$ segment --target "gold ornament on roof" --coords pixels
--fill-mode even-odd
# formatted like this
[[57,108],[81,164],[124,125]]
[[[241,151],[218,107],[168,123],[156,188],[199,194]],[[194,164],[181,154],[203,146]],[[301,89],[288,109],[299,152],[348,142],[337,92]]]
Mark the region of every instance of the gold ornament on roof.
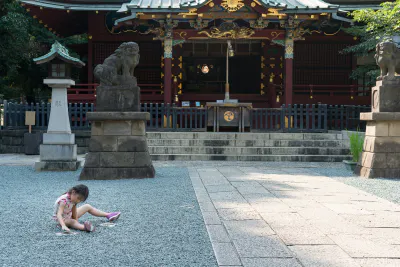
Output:
[[201,31],[197,34],[205,34],[210,38],[215,38],[219,39],[223,38],[236,39],[245,39],[250,37],[255,34],[255,30],[245,27],[240,27],[235,23],[231,23],[225,22],[227,23],[223,23],[218,27],[212,27],[210,28],[210,32],[206,31]]
[[242,8],[245,4],[244,5],[243,0],[223,0],[221,4],[221,6],[229,12],[234,12]]

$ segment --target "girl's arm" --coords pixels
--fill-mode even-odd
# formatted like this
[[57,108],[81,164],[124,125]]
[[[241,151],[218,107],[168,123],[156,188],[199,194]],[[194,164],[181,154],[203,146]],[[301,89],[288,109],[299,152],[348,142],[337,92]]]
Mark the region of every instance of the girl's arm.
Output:
[[63,211],[64,213],[65,204],[64,202],[60,202],[59,207],[57,213],[57,217],[58,221],[60,224],[63,230],[68,231],[69,231],[69,228],[66,226],[64,221],[62,217]]
[[77,219],[77,209],[75,204],[72,209],[72,219],[78,220]]

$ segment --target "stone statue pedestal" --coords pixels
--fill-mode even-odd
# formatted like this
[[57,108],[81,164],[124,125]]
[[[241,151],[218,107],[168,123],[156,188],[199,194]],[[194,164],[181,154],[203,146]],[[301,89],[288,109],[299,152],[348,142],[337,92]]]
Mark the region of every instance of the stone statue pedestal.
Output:
[[38,171],[74,171],[78,169],[81,163],[77,159],[77,146],[75,143],[75,135],[71,133],[70,123],[68,113],[67,92],[67,88],[76,83],[72,80],[68,79],[45,79],[43,83],[52,87],[52,94],[51,111],[47,133],[43,133],[43,143],[40,147],[40,161],[35,163],[35,169]]
[[400,178],[400,76],[396,76],[394,80],[388,80],[385,76],[383,81],[378,81],[372,92],[372,112],[368,113],[360,113],[360,120],[367,121],[367,125],[362,155],[355,171],[356,174],[366,178]]
[[104,180],[134,178],[152,178],[156,175],[148,149],[145,133],[145,122],[150,119],[150,114],[146,112],[91,112],[87,114],[87,119],[92,122],[91,137],[89,147],[89,152],[86,157],[84,168],[80,176],[80,180]]
[[115,111],[119,112],[124,111],[140,111],[140,90],[136,82],[131,84],[126,85],[112,86],[102,85],[97,87],[96,92],[96,111]]

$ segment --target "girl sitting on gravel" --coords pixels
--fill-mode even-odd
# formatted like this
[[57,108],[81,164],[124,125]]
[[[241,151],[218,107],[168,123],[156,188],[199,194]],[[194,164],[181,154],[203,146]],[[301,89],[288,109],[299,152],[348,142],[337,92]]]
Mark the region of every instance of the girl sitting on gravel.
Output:
[[75,229],[89,232],[93,232],[95,229],[91,222],[87,221],[82,224],[77,221],[83,215],[88,212],[94,216],[101,217],[105,217],[111,222],[116,220],[120,217],[120,212],[115,212],[107,213],[99,210],[93,207],[89,204],[86,204],[78,208],[76,206],[78,203],[83,202],[87,199],[89,194],[89,190],[87,186],[81,184],[73,187],[67,192],[58,198],[55,203],[55,208],[53,216],[53,219],[58,222],[57,226],[62,228],[62,230],[69,233],[70,231],[69,227]]

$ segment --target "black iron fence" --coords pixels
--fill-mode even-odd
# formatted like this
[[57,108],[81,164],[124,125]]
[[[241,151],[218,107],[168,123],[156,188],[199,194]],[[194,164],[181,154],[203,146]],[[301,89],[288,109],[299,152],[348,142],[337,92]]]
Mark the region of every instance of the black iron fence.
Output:
[[[359,120],[359,116],[361,112],[369,112],[371,107],[365,106],[339,106],[317,105],[284,105],[280,108],[252,108],[250,115],[251,132],[268,132],[272,131],[283,132],[326,132],[329,130],[365,130],[366,123]],[[189,107],[178,107],[174,105],[165,104],[141,103],[141,112],[150,112],[150,119],[147,123],[147,130],[158,131],[207,131],[207,108]],[[35,124],[32,129],[43,129],[47,128],[50,116],[51,104],[47,103],[21,104],[4,101],[4,105],[0,109],[0,125],[4,128],[25,128],[25,111],[35,111]],[[86,113],[95,111],[95,104],[83,103],[69,103],[68,108],[69,116],[72,129],[90,129],[90,123],[86,118]]]

